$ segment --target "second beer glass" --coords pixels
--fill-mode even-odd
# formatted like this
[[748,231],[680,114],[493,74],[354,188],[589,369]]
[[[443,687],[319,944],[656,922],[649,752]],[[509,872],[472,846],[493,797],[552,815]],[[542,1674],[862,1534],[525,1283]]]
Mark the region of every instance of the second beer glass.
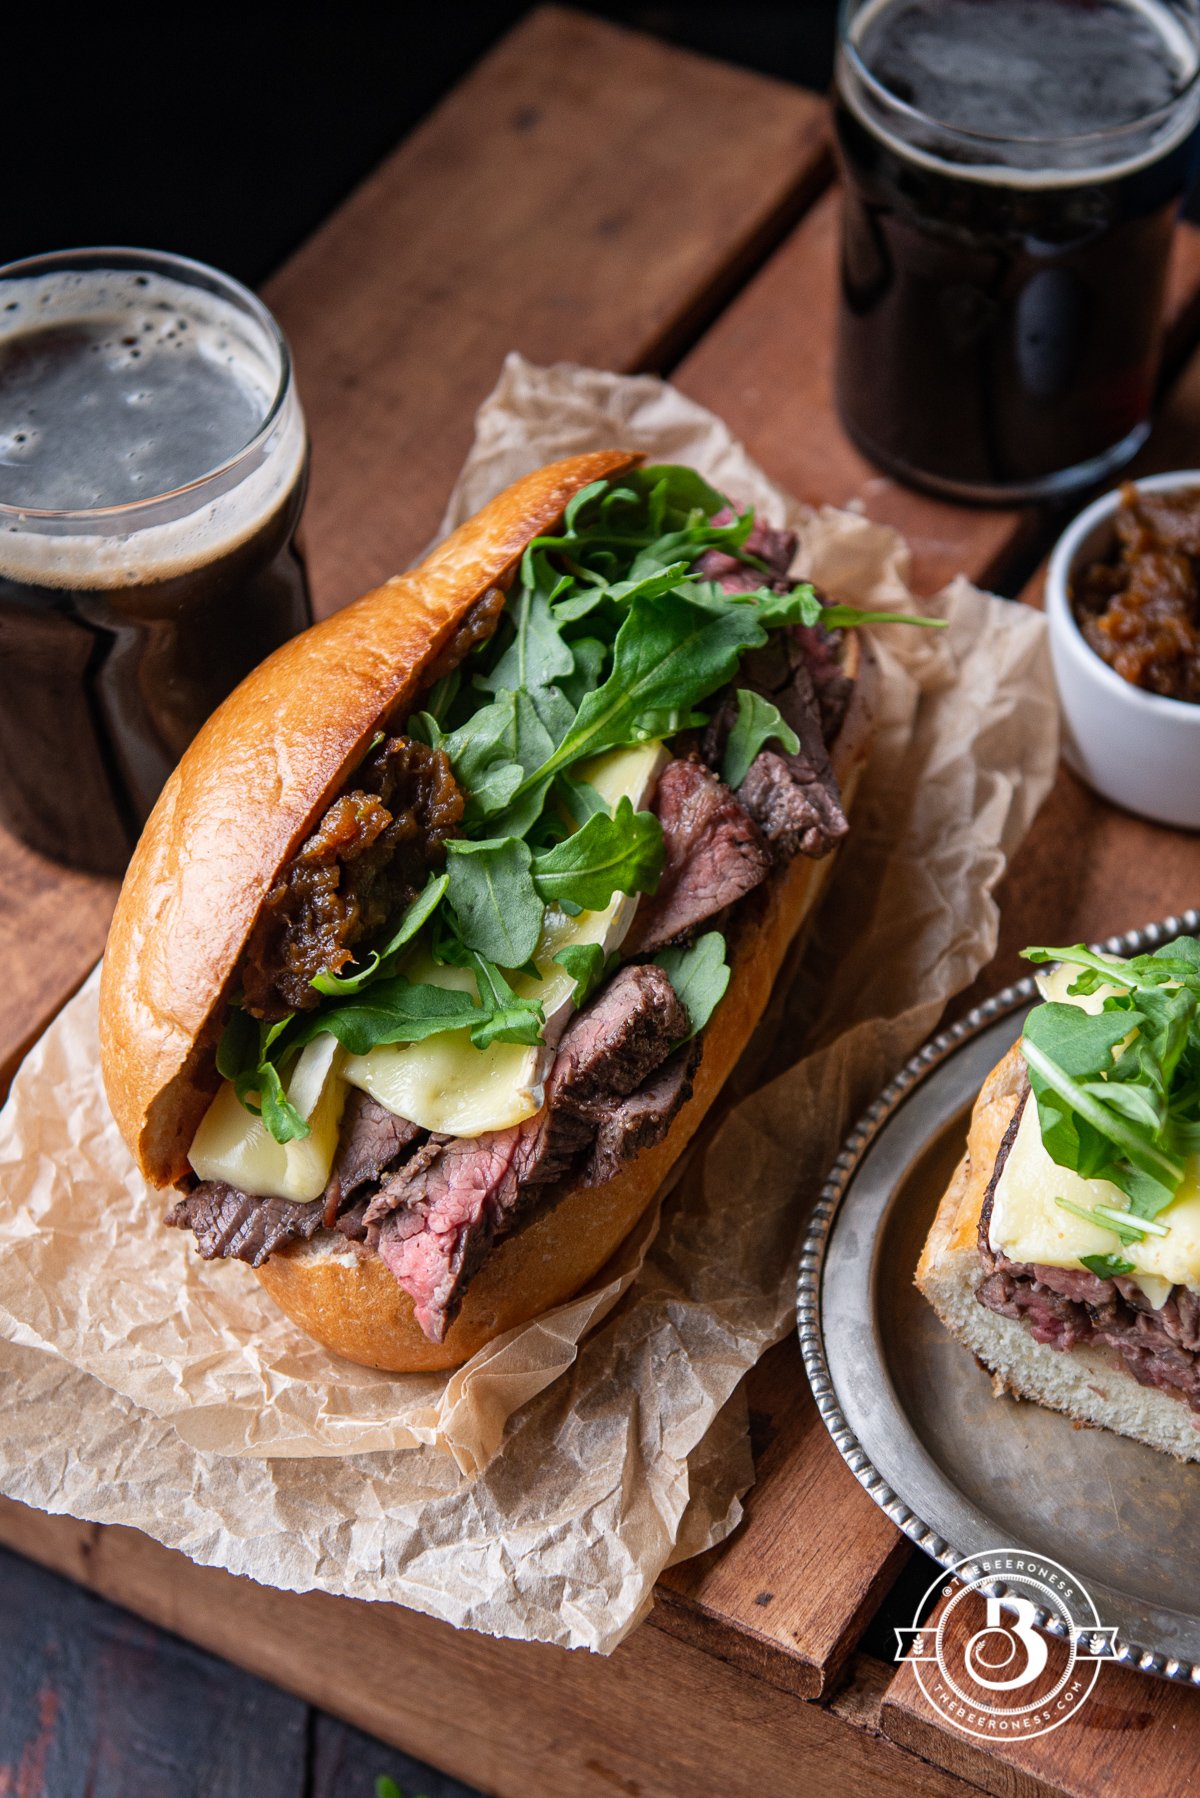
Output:
[[852,0],[843,7],[837,74],[837,132],[845,186],[837,387],[842,421],[865,453],[903,478],[951,496],[1000,501],[1051,495],[1096,481],[1131,455],[1146,434],[1158,364],[1167,257],[1178,204],[1188,176],[1200,103],[1200,6],[1187,0]]

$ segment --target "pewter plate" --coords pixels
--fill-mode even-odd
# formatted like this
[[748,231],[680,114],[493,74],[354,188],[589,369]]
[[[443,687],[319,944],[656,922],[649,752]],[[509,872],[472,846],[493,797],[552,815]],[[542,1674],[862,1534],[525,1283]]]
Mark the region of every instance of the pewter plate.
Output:
[[[921,1246],[965,1142],[970,1110],[983,1079],[1017,1037],[1036,992],[1031,978],[1005,990],[924,1047],[876,1101],[847,1141],[822,1194],[806,1238],[799,1279],[798,1318],[802,1350],[820,1412],[848,1466],[871,1496],[912,1540],[945,1567],[1001,1546],[1041,1553],[1069,1569],[1087,1586],[1104,1625],[1117,1626],[1116,1660],[1171,1680],[1200,1686],[1200,1463],[1188,1464],[1103,1430],[1076,1430],[1067,1418],[1033,1404],[993,1398],[989,1376],[944,1330],[912,1282]],[[1192,911],[1098,946],[1117,955],[1144,952],[1179,934],[1200,935],[1200,912]],[[1054,1618],[1036,1619],[1054,1634]]]

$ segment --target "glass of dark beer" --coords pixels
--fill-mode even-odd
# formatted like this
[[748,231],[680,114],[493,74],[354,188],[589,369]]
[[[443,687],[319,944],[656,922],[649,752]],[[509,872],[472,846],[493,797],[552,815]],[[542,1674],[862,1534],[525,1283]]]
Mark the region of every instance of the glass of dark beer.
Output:
[[1146,437],[1159,360],[1167,258],[1178,206],[1188,181],[1200,112],[1200,7],[1195,0],[851,0],[843,5],[837,67],[837,134],[845,186],[836,396],[845,426],[862,451],[905,481],[954,497],[1000,502],[1058,495],[1101,479],[1128,458]]
[[119,874],[173,765],[210,712],[254,665],[311,620],[308,587],[296,537],[307,481],[307,439],[286,342],[268,310],[239,283],[186,258],[140,251],[98,249],[43,256],[0,268],[0,819],[27,843],[61,862]]

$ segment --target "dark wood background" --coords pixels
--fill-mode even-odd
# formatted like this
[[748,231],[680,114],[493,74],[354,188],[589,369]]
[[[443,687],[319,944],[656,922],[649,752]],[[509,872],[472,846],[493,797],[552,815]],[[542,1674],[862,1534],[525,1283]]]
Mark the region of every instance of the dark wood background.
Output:
[[[449,6],[355,3],[234,6],[226,0],[165,29],[148,15],[117,27],[109,9],[74,9],[69,28],[56,35],[52,72],[46,65],[45,25],[34,10],[4,9],[5,129],[14,162],[35,178],[8,182],[0,215],[0,263],[60,247],[88,244],[130,244],[170,250],[210,262],[254,286],[261,284],[476,61],[531,9],[529,0],[453,0]],[[592,0],[579,9],[721,59],[820,91],[830,80],[838,0]]]
[[390,1775],[406,1798],[470,1798],[469,1788],[202,1650],[0,1547],[0,1798],[373,1798],[376,1778]]

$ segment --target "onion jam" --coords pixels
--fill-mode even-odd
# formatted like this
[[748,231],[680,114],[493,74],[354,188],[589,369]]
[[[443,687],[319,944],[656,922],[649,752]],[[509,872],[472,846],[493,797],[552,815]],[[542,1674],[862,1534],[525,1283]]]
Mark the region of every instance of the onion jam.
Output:
[[1072,580],[1071,606],[1085,640],[1123,678],[1149,691],[1178,700],[1200,703],[1200,487],[1150,492],[1125,483],[1114,519],[1115,539],[1110,555],[1087,566]]

